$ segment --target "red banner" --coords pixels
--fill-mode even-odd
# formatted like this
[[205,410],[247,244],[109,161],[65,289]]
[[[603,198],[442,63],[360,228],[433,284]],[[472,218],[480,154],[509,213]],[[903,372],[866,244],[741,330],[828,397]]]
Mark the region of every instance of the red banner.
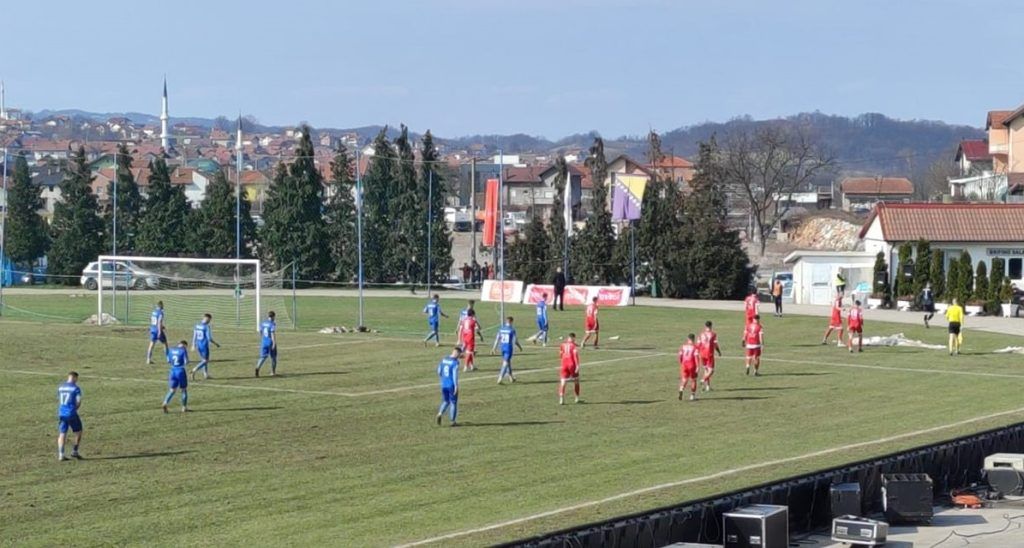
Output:
[[486,185],[484,221],[482,245],[488,247],[494,247],[495,243],[499,182],[497,179],[487,179]]
[[546,302],[551,305],[554,300],[554,285],[534,285],[532,284],[527,287],[524,297],[524,304],[535,304],[543,300],[543,295],[547,294]]

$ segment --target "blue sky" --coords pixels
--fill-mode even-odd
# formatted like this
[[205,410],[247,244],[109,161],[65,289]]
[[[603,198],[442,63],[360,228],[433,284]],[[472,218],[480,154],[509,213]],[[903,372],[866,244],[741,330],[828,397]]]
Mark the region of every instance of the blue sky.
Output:
[[1024,65],[1018,61],[1022,42],[1012,26],[1024,16],[1024,3],[1011,0],[704,1],[674,0],[436,0],[240,2],[222,1],[131,2],[98,0],[55,3],[53,10],[32,2],[7,2],[0,9],[4,21],[0,73],[7,84],[8,105],[33,110],[57,108],[158,113],[161,77],[168,74],[172,115],[212,116],[242,112],[271,124],[309,123],[323,128],[405,123],[418,132],[429,129],[442,136],[518,132],[554,138],[594,129],[609,137],[664,131],[708,120],[721,121],[746,113],[760,119],[807,111],[852,115],[871,111],[899,117],[982,125],[987,109],[1014,108],[1024,101]]

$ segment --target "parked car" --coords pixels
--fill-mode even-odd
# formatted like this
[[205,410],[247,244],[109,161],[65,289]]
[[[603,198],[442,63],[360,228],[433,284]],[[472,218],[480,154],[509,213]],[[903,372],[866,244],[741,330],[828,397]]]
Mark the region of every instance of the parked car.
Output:
[[104,262],[101,276],[98,267],[98,262],[91,262],[83,269],[80,284],[88,290],[97,290],[101,279],[104,288],[130,288],[138,290],[159,289],[159,279],[156,274],[142,269],[129,262],[123,261]]

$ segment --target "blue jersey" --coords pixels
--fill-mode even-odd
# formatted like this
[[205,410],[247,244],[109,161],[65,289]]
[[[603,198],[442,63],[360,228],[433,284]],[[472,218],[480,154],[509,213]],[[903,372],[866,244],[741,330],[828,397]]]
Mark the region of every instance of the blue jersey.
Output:
[[517,335],[514,327],[507,325],[500,327],[497,337],[503,354],[509,355],[513,352],[513,348],[517,341]]
[[548,322],[547,319],[547,306],[546,301],[542,300],[536,304],[536,318],[538,326],[542,329],[546,328]]
[[81,396],[81,390],[76,383],[66,382],[60,385],[58,389],[58,416],[63,417],[73,417],[77,415],[77,410]]
[[163,323],[164,316],[164,312],[162,308],[157,308],[152,311],[150,321],[150,333],[156,333],[160,331]]
[[262,339],[262,346],[269,348],[273,345],[273,335],[276,331],[276,324],[273,320],[267,319],[262,322],[260,326],[260,332]]
[[458,383],[459,360],[457,358],[447,357],[442,359],[438,366],[437,371],[440,381],[441,388],[454,388]]
[[194,336],[193,336],[196,346],[202,348],[207,348],[212,337],[210,325],[203,322],[195,324],[194,331]]
[[440,322],[441,308],[439,302],[433,301],[428,302],[423,311],[428,317],[428,322],[432,324],[436,324]]
[[184,368],[189,362],[187,349],[182,347],[174,347],[167,351],[167,358],[168,362],[172,368]]

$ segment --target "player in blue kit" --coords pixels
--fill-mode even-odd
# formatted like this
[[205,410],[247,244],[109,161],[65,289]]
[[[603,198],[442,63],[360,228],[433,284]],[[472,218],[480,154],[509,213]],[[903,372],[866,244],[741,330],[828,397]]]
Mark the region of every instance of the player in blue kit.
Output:
[[434,339],[435,346],[439,346],[439,326],[441,317],[448,318],[448,316],[443,312],[439,303],[439,295],[434,294],[432,298],[423,309],[423,313],[427,315],[428,323],[431,331],[423,341],[424,347],[429,340]]
[[210,357],[210,351],[209,346],[211,343],[220,348],[220,345],[212,337],[211,325],[212,319],[212,314],[205,313],[201,322],[195,325],[193,333],[192,344],[201,358],[200,362],[191,371],[191,378],[195,381],[195,373],[202,368],[204,379],[209,379],[208,368]]
[[68,460],[65,454],[65,446],[68,428],[76,435],[71,456],[80,459],[79,446],[81,441],[83,428],[78,412],[81,406],[82,392],[77,384],[78,372],[72,371],[68,373],[67,380],[58,387],[58,417],[59,421],[58,428],[59,433],[57,441],[58,447],[58,457],[60,461]]
[[271,359],[271,376],[275,376],[277,364],[276,316],[274,311],[269,311],[267,319],[260,324],[261,345],[260,356],[255,368],[255,376],[259,377],[261,368],[268,357]]
[[150,340],[147,351],[147,364],[152,364],[152,352],[157,341],[162,342],[165,348],[165,355],[169,348],[167,342],[165,329],[163,301],[158,301],[156,306],[151,313],[150,324],[149,328]]
[[448,357],[442,359],[438,365],[437,372],[439,379],[442,400],[436,418],[436,424],[440,425],[445,411],[449,409],[449,415],[451,426],[456,426],[458,393],[459,387],[459,362],[462,349],[456,345]]
[[545,347],[548,341],[548,334],[549,328],[547,312],[547,305],[546,301],[548,297],[547,293],[544,293],[541,300],[536,303],[536,319],[538,330],[538,332],[529,339],[535,344],[540,340]]
[[176,391],[180,390],[181,396],[182,412],[187,412],[188,395],[187,390],[188,383],[187,366],[189,362],[188,357],[188,345],[187,341],[181,340],[178,345],[167,352],[167,360],[170,366],[168,381],[169,389],[163,401],[162,408],[164,413],[168,413],[168,406]]
[[515,347],[522,351],[515,328],[513,326],[513,317],[506,318],[506,323],[499,329],[491,352],[493,356],[496,347],[500,344],[502,353],[502,366],[499,373],[497,383],[500,384],[507,375],[513,383],[516,380],[512,372],[512,368],[511,364],[514,348]]

